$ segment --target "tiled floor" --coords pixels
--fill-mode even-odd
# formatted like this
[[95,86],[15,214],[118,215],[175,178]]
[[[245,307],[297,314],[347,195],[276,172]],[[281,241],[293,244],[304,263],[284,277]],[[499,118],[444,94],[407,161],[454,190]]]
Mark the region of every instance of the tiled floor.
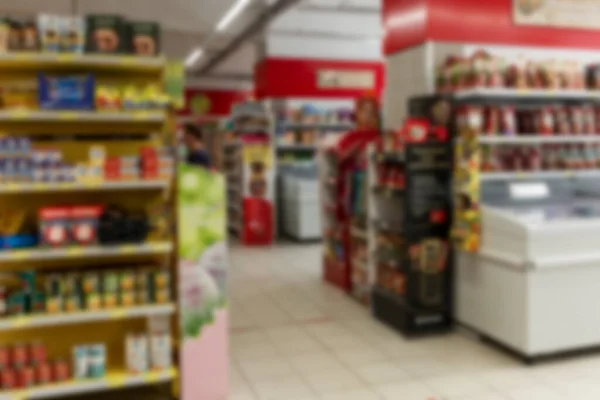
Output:
[[426,339],[409,341],[371,318],[367,310],[336,289],[321,282],[321,249],[320,245],[290,246],[261,249],[233,247],[230,281],[231,329],[231,400],[462,400],[600,400],[600,354],[529,367],[461,333]]

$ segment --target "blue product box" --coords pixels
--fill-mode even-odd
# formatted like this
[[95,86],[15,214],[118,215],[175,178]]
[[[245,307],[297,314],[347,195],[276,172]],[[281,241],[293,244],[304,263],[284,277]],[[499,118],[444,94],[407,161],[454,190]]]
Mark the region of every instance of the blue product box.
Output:
[[41,73],[38,76],[38,92],[40,108],[48,110],[93,110],[95,101],[95,81],[93,75],[89,74],[83,75],[61,76],[51,76]]

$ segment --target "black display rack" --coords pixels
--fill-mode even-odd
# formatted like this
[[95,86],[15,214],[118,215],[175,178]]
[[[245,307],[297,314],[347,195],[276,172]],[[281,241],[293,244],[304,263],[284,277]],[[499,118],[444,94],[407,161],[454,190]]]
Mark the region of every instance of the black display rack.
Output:
[[[427,135],[427,139],[417,143],[406,143],[404,149],[405,190],[395,194],[403,198],[401,203],[402,222],[390,228],[395,232],[401,232],[402,242],[399,262],[395,267],[404,277],[404,291],[402,295],[385,288],[379,279],[372,293],[372,306],[375,317],[407,336],[418,336],[427,334],[448,332],[452,327],[452,248],[450,239],[452,190],[452,145],[449,139],[441,141],[433,135]],[[448,130],[448,121],[433,114],[433,110],[443,98],[431,96],[412,99],[409,104],[409,113],[412,118],[427,119],[432,126],[443,124]]]

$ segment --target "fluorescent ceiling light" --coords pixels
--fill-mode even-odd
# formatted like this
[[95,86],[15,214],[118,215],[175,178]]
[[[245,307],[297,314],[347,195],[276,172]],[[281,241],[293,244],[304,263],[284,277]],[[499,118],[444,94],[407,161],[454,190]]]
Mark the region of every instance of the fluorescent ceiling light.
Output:
[[202,56],[204,54],[204,50],[202,48],[198,48],[193,51],[193,52],[189,54],[185,61],[185,66],[189,68],[190,67],[194,65]]
[[216,29],[218,31],[223,31],[228,27],[250,2],[250,0],[236,0],[235,4],[231,7],[218,23]]

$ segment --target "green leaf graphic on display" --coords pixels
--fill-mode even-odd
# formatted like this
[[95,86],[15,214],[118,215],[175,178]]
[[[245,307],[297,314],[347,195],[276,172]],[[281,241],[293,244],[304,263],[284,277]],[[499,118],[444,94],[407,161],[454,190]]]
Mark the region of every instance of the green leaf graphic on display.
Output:
[[209,98],[205,95],[197,95],[192,98],[190,102],[190,109],[194,115],[204,115],[208,113],[211,107],[211,102]]
[[225,183],[222,176],[199,167],[182,164],[178,166],[179,247],[180,265],[180,275],[185,277],[180,281],[181,319],[181,330],[184,337],[196,337],[200,335],[203,327],[215,323],[216,310],[224,306],[226,302],[224,278],[226,271],[227,250],[226,239]]

